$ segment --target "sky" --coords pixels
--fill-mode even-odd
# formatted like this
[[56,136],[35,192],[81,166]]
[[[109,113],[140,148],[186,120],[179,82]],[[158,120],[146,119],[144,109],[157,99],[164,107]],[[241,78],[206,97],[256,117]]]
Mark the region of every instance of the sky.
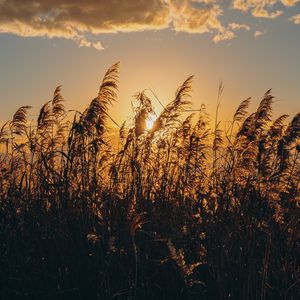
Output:
[[[131,104],[134,94],[146,89],[151,97],[150,88],[163,104],[172,101],[177,88],[189,75],[194,75],[192,99],[196,110],[204,103],[212,115],[215,109],[219,82],[223,81],[224,89],[221,105],[221,118],[225,120],[229,119],[240,102],[249,97],[253,99],[251,108],[255,109],[265,92],[272,87],[275,98],[275,114],[287,113],[293,115],[300,111],[300,0],[98,0],[0,0],[0,123],[9,120],[21,105],[33,105],[30,115],[33,119],[41,106],[47,101],[51,99],[56,86],[62,85],[62,92],[68,109],[83,110],[97,93],[104,73],[115,62],[121,61],[120,74],[119,97],[110,114],[120,124],[131,115]],[[155,99],[154,106],[158,112],[162,109]]]

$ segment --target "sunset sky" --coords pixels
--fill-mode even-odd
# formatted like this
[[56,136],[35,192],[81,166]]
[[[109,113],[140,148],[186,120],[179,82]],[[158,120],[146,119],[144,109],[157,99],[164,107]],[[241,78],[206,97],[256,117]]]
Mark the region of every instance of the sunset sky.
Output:
[[[16,109],[22,105],[33,105],[32,116],[36,113],[38,108],[52,97],[55,87],[61,84],[64,97],[67,101],[67,108],[83,110],[96,94],[103,75],[108,67],[117,61],[121,61],[119,101],[111,111],[112,116],[120,123],[130,115],[132,97],[135,93],[144,89],[151,88],[162,102],[166,103],[171,100],[177,87],[190,75],[195,75],[193,93],[193,101],[196,109],[204,102],[211,113],[215,107],[219,80],[223,81],[225,87],[221,107],[223,119],[228,118],[239,102],[250,96],[253,97],[252,109],[256,105],[266,90],[273,87],[273,93],[278,101],[275,106],[276,112],[294,114],[300,110],[300,0],[99,0],[0,0],[0,81],[1,99],[0,122],[10,119]],[[153,102],[159,111],[160,104]]]

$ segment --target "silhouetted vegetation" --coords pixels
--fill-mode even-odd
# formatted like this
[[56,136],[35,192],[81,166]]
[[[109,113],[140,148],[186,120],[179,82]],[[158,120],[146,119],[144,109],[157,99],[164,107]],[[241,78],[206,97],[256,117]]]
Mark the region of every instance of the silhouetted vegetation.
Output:
[[249,98],[242,102],[234,114],[231,124],[225,130],[218,120],[218,108],[214,125],[211,129],[204,106],[194,114],[186,116],[191,108],[190,96],[192,77],[188,78],[178,89],[173,100],[164,108],[150,129],[146,130],[146,121],[153,112],[152,102],[145,92],[137,93],[132,124],[120,126],[117,144],[109,131],[110,117],[109,108],[116,101],[119,65],[115,64],[106,73],[98,93],[83,113],[67,114],[60,87],[55,90],[53,98],[42,107],[36,122],[28,122],[28,106],[22,106],[0,130],[0,299],[300,299],[299,215],[300,193],[300,113],[289,119],[286,114],[272,121],[273,96],[270,91],[266,92],[256,111],[248,115]]

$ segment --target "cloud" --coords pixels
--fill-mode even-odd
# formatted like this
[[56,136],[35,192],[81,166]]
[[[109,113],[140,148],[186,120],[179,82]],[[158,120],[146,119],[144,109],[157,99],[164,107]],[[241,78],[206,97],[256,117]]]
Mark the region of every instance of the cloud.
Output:
[[211,30],[215,30],[219,31],[224,29],[219,19],[223,12],[219,5],[214,4],[215,1],[210,0],[194,1],[195,2],[204,4],[204,6],[198,7],[193,6],[191,1],[182,0],[169,1],[169,4],[173,29],[178,32],[199,33],[211,32]]
[[297,3],[300,2],[300,0],[282,0],[282,3],[287,6],[293,6]]
[[293,6],[297,3],[300,2],[300,0],[247,0],[233,0],[233,8],[243,11],[248,11],[249,9],[254,17],[265,18],[269,18],[273,19],[283,14],[283,10],[272,10],[274,5],[280,3],[285,6]]
[[223,34],[225,30],[219,19],[223,12],[217,0],[108,0],[75,0],[71,1],[67,0],[0,0],[0,33],[10,33],[22,36],[45,36],[50,38],[59,37],[75,40],[82,47],[93,47],[99,50],[104,49],[99,41],[94,42],[88,39],[87,35],[97,35],[105,33],[132,32],[147,30],[158,30],[170,28],[177,32],[198,33],[212,32]]
[[216,43],[222,42],[220,41],[230,40],[236,37],[236,34],[234,32],[227,30],[226,31],[219,33],[218,34],[214,36],[213,41]]
[[236,33],[233,31],[242,30],[248,31],[251,29],[250,26],[246,25],[247,24],[230,23],[227,29],[223,27],[224,28],[220,29],[219,33],[214,36],[213,40],[215,43],[219,43],[219,42],[233,39],[236,37]]
[[161,0],[121,0],[117,1],[109,0],[75,0],[71,1],[67,0],[49,0],[45,1],[41,0],[0,0],[0,33],[10,33],[22,36],[34,36],[61,37],[76,40],[80,46],[94,47],[98,49],[102,48],[98,41],[93,43],[86,38],[86,33],[94,34],[146,30],[147,29],[159,29],[166,28],[169,23],[169,10],[165,1]]
[[273,12],[268,11],[267,8],[271,8],[277,1],[278,0],[234,0],[233,2],[233,6],[234,8],[239,10],[246,11],[251,10],[253,16],[257,17],[268,18],[275,18],[282,14],[284,12],[278,10]]
[[263,18],[267,18],[274,19],[283,14],[283,11],[275,10],[277,11],[271,12],[270,12],[265,9],[261,7],[255,7],[257,8],[253,9],[253,13],[252,11],[253,16]]
[[[234,23],[230,24],[228,27],[223,25],[220,19],[224,12],[220,5],[218,3],[221,1],[215,0],[196,0],[190,1],[178,0],[176,1],[171,1],[170,4],[172,19],[173,29],[178,32],[199,33],[203,33],[207,32],[214,33],[213,41],[216,43],[223,41],[230,40],[236,37],[236,34],[232,31],[242,29],[248,30],[250,29],[247,25]],[[205,4],[201,7],[191,5],[194,3]]]
[[291,21],[296,24],[300,24],[300,14],[298,14],[294,16],[289,19]]
[[250,30],[250,26],[246,25],[246,24],[230,23],[229,26],[230,29],[235,30],[243,30],[241,29],[248,31]]
[[257,38],[263,35],[264,33],[261,31],[255,31],[254,36],[256,38]]
[[93,46],[95,49],[100,50],[104,50],[104,48],[100,42],[99,41],[95,43],[94,42]]
[[[237,30],[250,30],[249,26],[228,21],[229,25],[225,24],[223,20],[228,18],[230,7],[246,12],[250,11],[254,17],[269,18],[275,18],[282,14],[283,10],[274,10],[274,5],[280,3],[284,7],[294,6],[299,0],[232,0],[228,1],[216,0],[83,0],[0,0],[0,33],[8,33],[26,37],[35,37],[44,36],[50,38],[58,37],[75,40],[80,47],[93,47],[98,50],[103,50],[103,46],[98,39],[100,35],[105,33],[134,32],[148,30],[160,30],[168,28],[177,32],[183,32],[193,34],[209,33],[213,35],[213,41],[217,42],[234,38]],[[297,22],[296,16],[292,21]]]

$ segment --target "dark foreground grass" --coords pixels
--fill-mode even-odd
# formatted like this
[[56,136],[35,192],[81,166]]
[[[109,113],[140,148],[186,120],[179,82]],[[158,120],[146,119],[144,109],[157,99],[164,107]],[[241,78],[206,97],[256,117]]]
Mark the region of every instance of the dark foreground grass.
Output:
[[300,299],[300,236],[299,217],[300,194],[299,190],[300,174],[300,114],[290,119],[285,114],[272,121],[273,98],[270,91],[265,94],[256,111],[248,116],[247,110],[250,99],[243,101],[235,113],[229,127],[221,130],[217,110],[215,126],[209,130],[208,116],[202,107],[197,114],[186,116],[186,112],[192,108],[189,98],[192,77],[188,78],[176,92],[174,100],[165,106],[150,130],[146,130],[146,120],[153,112],[152,103],[145,93],[137,93],[132,124],[120,126],[117,144],[108,129],[110,122],[109,107],[116,99],[119,66],[116,64],[107,71],[97,96],[82,114],[76,113],[72,122],[66,114],[60,88],[56,89],[53,99],[42,107],[37,121],[31,124],[27,120],[28,106],[21,107],[10,121],[3,126],[0,133],[1,152],[0,163],[0,299]]

